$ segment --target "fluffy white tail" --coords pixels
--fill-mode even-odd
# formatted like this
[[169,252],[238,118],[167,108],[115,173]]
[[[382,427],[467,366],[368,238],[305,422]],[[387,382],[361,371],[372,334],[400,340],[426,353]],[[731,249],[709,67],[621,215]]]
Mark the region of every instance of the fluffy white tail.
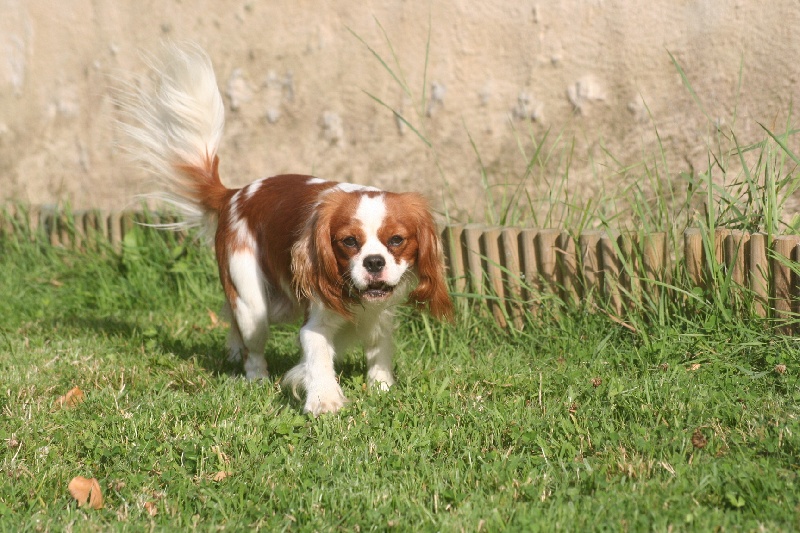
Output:
[[180,229],[196,226],[209,230],[216,226],[216,214],[228,192],[219,179],[217,153],[224,125],[224,107],[210,59],[200,47],[194,44],[178,45],[169,42],[158,59],[151,59],[152,80],[148,83],[146,79],[120,99],[120,105],[127,117],[121,124],[133,146],[126,146],[127,150],[155,174],[161,191],[146,196],[169,203],[176,208],[182,220],[175,224],[166,224],[161,227]]

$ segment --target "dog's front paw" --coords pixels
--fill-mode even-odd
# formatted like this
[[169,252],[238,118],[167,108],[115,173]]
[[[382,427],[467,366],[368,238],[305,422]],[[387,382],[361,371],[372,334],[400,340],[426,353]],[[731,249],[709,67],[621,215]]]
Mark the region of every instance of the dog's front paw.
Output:
[[340,410],[344,406],[347,401],[342,390],[336,382],[330,385],[310,388],[307,394],[304,410],[305,413],[310,413],[315,417],[325,413],[334,413]]
[[384,371],[369,371],[367,377],[369,386],[377,389],[381,391],[388,391],[395,383],[392,373]]
[[267,379],[269,375],[266,362],[263,356],[259,356],[251,354],[246,359],[244,363],[245,376],[248,380]]

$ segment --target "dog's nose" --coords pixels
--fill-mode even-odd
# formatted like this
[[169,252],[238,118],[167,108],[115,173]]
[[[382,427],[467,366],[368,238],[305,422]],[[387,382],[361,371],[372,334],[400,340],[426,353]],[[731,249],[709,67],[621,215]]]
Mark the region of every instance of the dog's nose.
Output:
[[370,273],[375,274],[381,271],[385,267],[386,262],[383,256],[375,254],[376,255],[370,255],[365,257],[363,261],[363,265],[366,270]]

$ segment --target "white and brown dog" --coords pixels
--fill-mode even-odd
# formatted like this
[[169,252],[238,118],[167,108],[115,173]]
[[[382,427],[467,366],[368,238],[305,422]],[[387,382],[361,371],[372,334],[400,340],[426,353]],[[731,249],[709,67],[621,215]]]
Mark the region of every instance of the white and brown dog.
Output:
[[335,374],[334,359],[357,341],[364,346],[369,384],[385,389],[393,385],[393,317],[396,306],[406,302],[426,310],[439,319],[452,317],[452,306],[444,279],[441,246],[427,202],[419,194],[386,192],[370,187],[329,181],[305,175],[282,175],[260,179],[240,189],[229,189],[221,183],[218,172],[218,151],[224,123],[224,107],[210,60],[198,46],[167,45],[163,59],[152,64],[156,85],[152,90],[138,89],[120,104],[129,116],[122,125],[135,145],[131,152],[153,170],[165,190],[157,196],[179,209],[182,220],[170,227],[180,229],[196,226],[214,234],[216,258],[231,320],[229,343],[231,357],[241,358],[248,379],[268,376],[264,350],[270,324],[305,318],[299,334],[302,360],[283,377],[281,384],[294,390],[306,390],[305,411],[315,415],[340,409],[346,400]]

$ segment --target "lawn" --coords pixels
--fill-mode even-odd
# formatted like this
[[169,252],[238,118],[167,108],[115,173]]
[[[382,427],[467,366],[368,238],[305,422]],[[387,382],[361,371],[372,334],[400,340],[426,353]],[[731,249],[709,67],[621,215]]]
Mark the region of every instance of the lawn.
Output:
[[[526,530],[793,530],[800,524],[798,473],[800,466],[800,352],[795,339],[774,334],[763,320],[720,313],[714,305],[696,305],[657,322],[639,321],[634,329],[578,309],[551,309],[529,318],[522,332],[500,331],[479,307],[463,306],[454,325],[439,325],[404,310],[398,332],[397,387],[385,394],[366,389],[361,354],[350,354],[338,366],[343,387],[351,402],[342,413],[313,419],[279,384],[280,377],[297,360],[296,325],[276,327],[267,354],[273,381],[248,383],[224,357],[225,326],[215,313],[223,304],[211,253],[198,243],[138,229],[127,237],[122,250],[73,251],[14,236],[0,240],[0,371],[0,451],[4,480],[0,485],[0,530],[176,530],[197,529],[467,531]],[[98,479],[104,498],[103,509],[79,508],[66,487],[75,475]],[[65,407],[53,402],[75,386],[84,392],[84,402]]]

